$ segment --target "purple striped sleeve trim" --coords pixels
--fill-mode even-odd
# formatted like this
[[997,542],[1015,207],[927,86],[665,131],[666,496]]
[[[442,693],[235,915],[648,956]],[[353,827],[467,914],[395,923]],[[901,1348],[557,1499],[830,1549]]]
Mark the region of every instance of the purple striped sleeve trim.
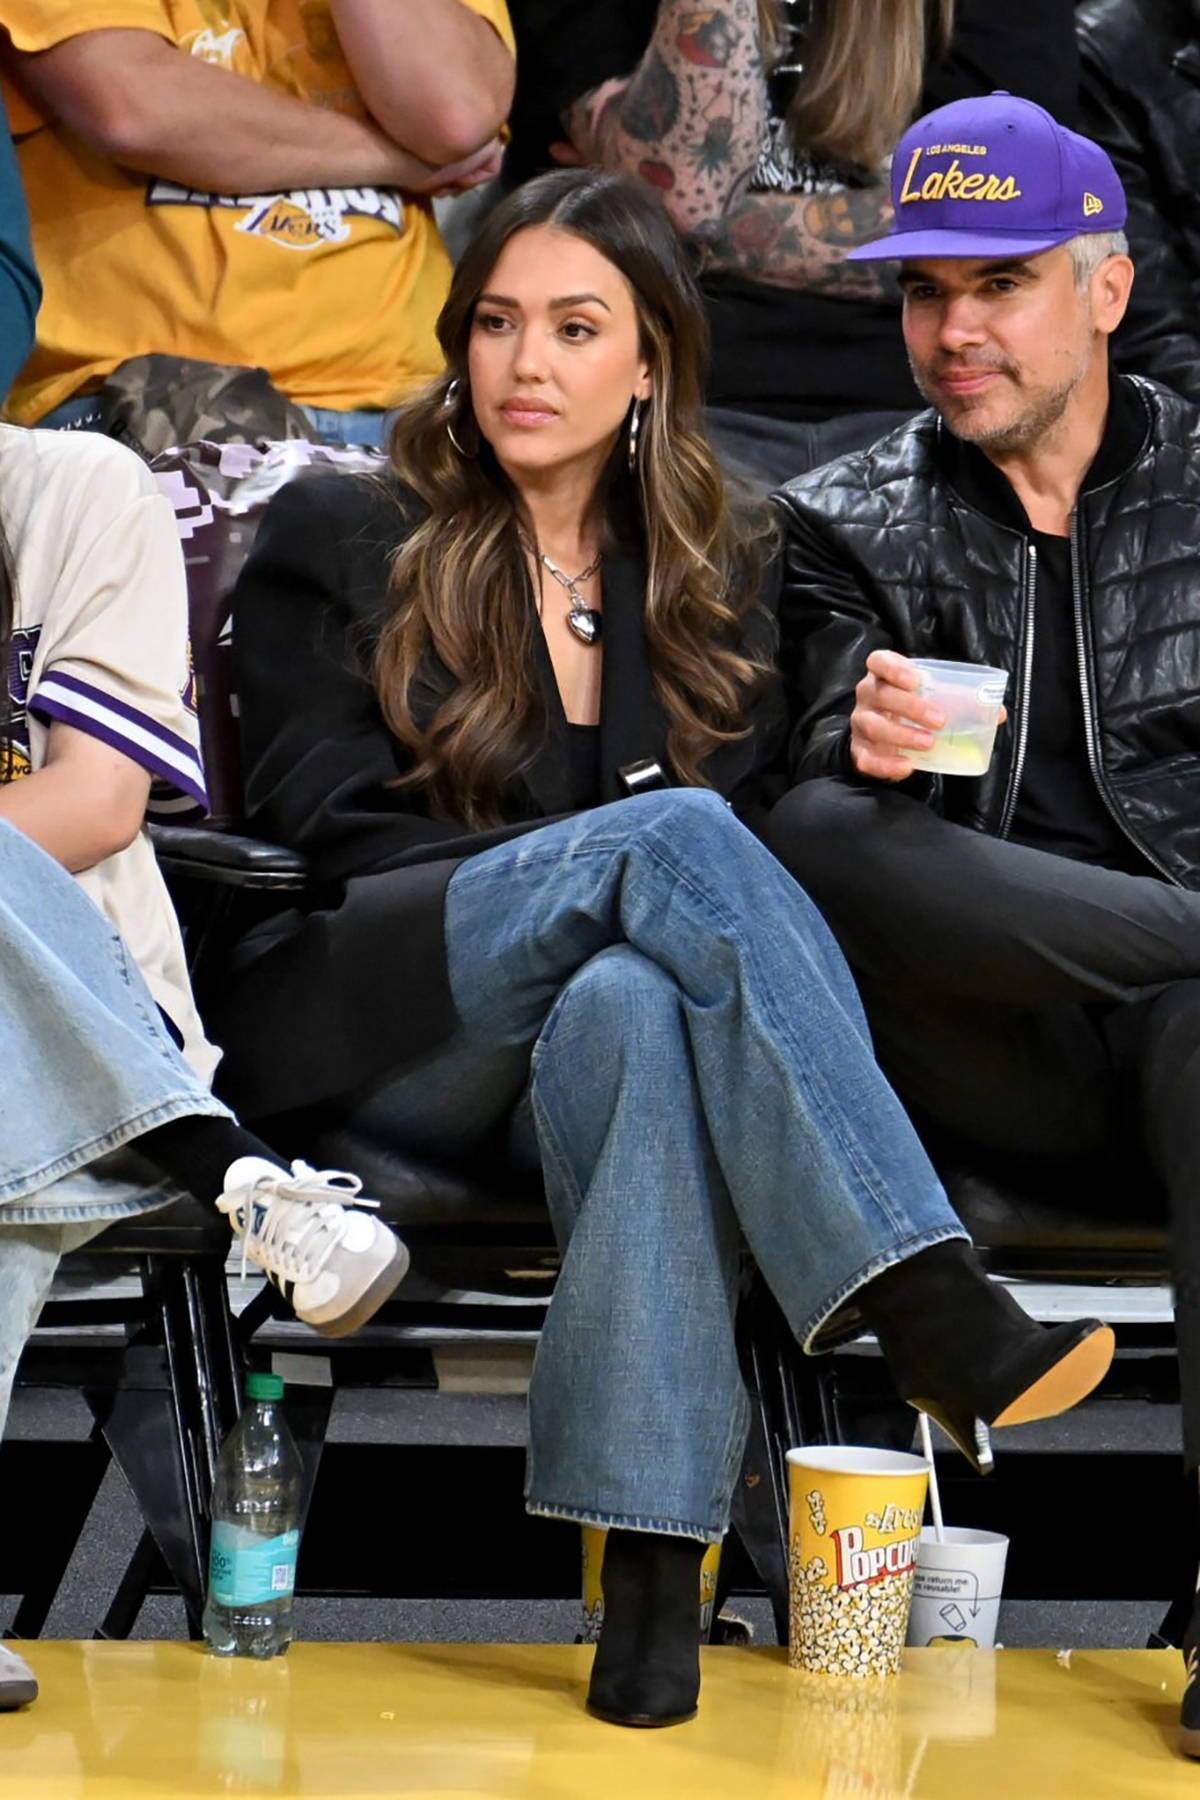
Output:
[[37,699],[29,708],[40,717],[68,724],[107,744],[194,801],[198,807],[207,812],[209,803],[201,765],[197,754],[189,748],[186,763],[178,751],[171,757],[152,742],[140,741],[132,726],[126,729],[113,725],[87,706],[77,706],[39,689]]
[[41,709],[41,696],[60,692],[68,701],[73,694],[82,702],[94,704],[108,714],[127,721],[190,760],[197,760],[196,749],[187,740],[134,707],[101,688],[96,687],[69,673],[51,668],[43,677],[37,693],[29,705],[35,712]]

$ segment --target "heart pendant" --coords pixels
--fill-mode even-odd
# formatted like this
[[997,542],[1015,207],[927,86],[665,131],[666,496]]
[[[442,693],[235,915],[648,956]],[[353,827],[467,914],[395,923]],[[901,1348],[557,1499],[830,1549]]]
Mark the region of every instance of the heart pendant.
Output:
[[569,628],[576,637],[585,644],[594,645],[601,639],[602,615],[599,610],[582,606],[571,608],[567,615],[567,623]]

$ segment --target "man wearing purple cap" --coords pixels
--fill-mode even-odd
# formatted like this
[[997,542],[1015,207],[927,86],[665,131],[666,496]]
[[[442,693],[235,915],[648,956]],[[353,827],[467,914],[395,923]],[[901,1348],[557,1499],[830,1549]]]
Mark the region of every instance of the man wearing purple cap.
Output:
[[[772,816],[772,845],[827,914],[859,979],[881,1062],[921,1126],[965,1144],[1076,1168],[1128,1162],[1138,1192],[1148,1164],[1168,1192],[1187,1467],[1200,1466],[1200,411],[1154,382],[1109,374],[1108,343],[1131,293],[1123,189],[1105,153],[1030,103],[1000,93],[940,108],[907,131],[893,157],[893,231],[850,255],[898,260],[909,362],[931,409],[876,444],[792,482],[779,494],[787,534],[781,651],[793,709],[792,789]],[[915,774],[904,753],[929,748],[944,717],[918,693],[913,656],[991,664],[1008,671],[1009,718],[980,779]],[[1175,1609],[1192,1675],[1200,1661],[1200,1609]],[[1184,1749],[1200,1755],[1200,1681],[1184,1698]]]

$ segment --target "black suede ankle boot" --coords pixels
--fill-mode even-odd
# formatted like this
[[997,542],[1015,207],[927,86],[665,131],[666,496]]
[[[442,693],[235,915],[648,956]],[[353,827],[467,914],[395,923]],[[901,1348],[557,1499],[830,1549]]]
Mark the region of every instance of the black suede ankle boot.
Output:
[[588,1711],[607,1722],[635,1727],[662,1727],[685,1722],[696,1713],[699,1690],[700,1568],[707,1546],[696,1539],[612,1528],[607,1535],[602,1572],[604,1616],[592,1670],[587,1701]]
[[951,1240],[922,1251],[883,1272],[855,1295],[856,1304],[876,1335],[902,1398],[937,1422],[981,1474],[993,1467],[988,1428],[1029,1422],[1063,1413],[1091,1392],[1107,1372],[1115,1346],[1112,1330],[1093,1319],[1048,1328],[1031,1319],[1003,1285],[989,1279],[972,1246],[964,1240]]

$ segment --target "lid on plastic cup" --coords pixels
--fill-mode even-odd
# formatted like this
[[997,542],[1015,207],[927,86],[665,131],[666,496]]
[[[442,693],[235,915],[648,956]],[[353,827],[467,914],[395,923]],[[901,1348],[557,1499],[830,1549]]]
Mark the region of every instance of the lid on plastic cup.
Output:
[[269,1373],[250,1373],[246,1379],[245,1390],[247,1398],[254,1400],[278,1400],[282,1398],[285,1390],[285,1383],[279,1376]]

